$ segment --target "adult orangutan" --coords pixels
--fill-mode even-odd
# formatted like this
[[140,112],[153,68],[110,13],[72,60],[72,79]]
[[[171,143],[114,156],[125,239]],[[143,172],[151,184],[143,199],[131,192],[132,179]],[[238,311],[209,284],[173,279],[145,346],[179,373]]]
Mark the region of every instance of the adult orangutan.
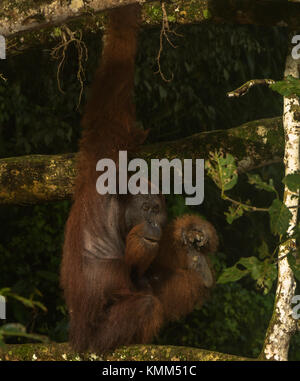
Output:
[[146,137],[147,133],[136,127],[135,108],[132,97],[134,85],[134,66],[140,10],[139,5],[131,5],[110,11],[110,19],[105,38],[101,64],[96,73],[91,95],[82,122],[83,129],[78,164],[78,174],[75,185],[74,202],[67,222],[61,271],[61,282],[70,315],[70,341],[74,349],[80,352],[89,351],[102,352],[122,345],[150,342],[165,322],[176,319],[191,312],[195,305],[203,302],[208,291],[214,284],[214,277],[208,255],[217,249],[218,239],[214,228],[210,223],[196,216],[182,216],[166,226],[166,207],[163,195],[108,195],[100,195],[96,190],[97,173],[96,164],[101,158],[109,158],[117,162],[119,150],[135,152]]

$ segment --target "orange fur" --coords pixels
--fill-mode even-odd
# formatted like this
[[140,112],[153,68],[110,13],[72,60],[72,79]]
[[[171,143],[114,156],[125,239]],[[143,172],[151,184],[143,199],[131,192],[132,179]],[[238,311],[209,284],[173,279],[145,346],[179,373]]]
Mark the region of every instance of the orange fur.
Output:
[[[159,254],[150,267],[149,271],[151,282],[155,295],[157,295],[164,308],[165,320],[174,320],[191,312],[196,304],[200,307],[209,295],[209,291],[214,285],[214,271],[208,255],[217,251],[218,243],[218,237],[212,224],[196,215],[185,215],[176,219],[168,225],[164,232],[160,246]],[[182,236],[195,228],[203,231],[208,239],[207,244],[200,250],[196,251],[185,243]],[[207,264],[207,270],[211,271],[212,283],[209,287],[206,286],[202,274],[192,268],[189,258],[190,254],[204,257]]]
[[157,243],[152,246],[147,245],[143,240],[144,232],[144,228],[143,223],[134,227],[129,233],[126,238],[125,262],[129,268],[133,268],[136,272],[138,278],[141,278],[149,267],[157,255],[159,247]]

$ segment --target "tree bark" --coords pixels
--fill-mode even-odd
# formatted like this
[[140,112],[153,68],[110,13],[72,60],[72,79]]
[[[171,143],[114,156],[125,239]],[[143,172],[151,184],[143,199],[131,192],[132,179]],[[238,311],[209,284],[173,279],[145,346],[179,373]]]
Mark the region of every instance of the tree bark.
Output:
[[[273,313],[267,332],[262,355],[268,360],[275,360],[284,361],[288,360],[288,354],[290,339],[296,330],[297,326],[297,322],[292,316],[292,301],[295,291],[296,285],[292,270],[289,265],[287,257],[288,253],[295,252],[296,243],[296,239],[290,239],[289,244],[280,245],[278,256],[278,277],[275,301]],[[285,136],[285,153],[284,157],[285,171],[286,175],[294,173],[300,170],[300,163],[299,159],[300,147],[299,142],[300,120],[296,116],[297,109],[300,112],[300,105],[299,98],[295,97],[284,97],[284,110],[283,121]],[[296,227],[298,210],[299,194],[292,192],[285,186],[284,197],[284,202],[291,212],[292,216],[287,233],[288,237],[292,235],[294,227]],[[285,76],[291,75],[297,79],[299,76],[299,68],[300,60],[294,60],[291,55],[287,57],[286,65]]]
[[[250,122],[238,127],[227,130],[223,130],[200,133],[177,141],[159,143],[142,147],[137,156],[144,159],[149,163],[151,159],[155,158],[159,159],[166,158],[170,160],[175,157],[181,159],[189,158],[194,160],[198,158],[208,158],[210,152],[216,149],[231,153],[236,159],[239,172],[243,172],[266,165],[282,161],[283,154],[284,140],[282,125],[282,117]],[[35,155],[0,159],[0,204],[25,204],[65,199],[71,196],[73,192],[73,184],[76,173],[76,154],[66,154],[64,155]]]
[[10,0],[2,0],[1,6],[2,10],[0,16],[0,34],[1,34],[7,37],[16,33],[27,31],[48,26],[60,24],[71,20],[77,17],[88,14],[92,14],[119,6],[127,5],[139,2],[138,0],[92,0],[88,1],[82,0],[63,0],[41,1],[29,0],[25,2],[13,2]]
[[63,344],[54,343],[52,344],[27,344],[7,345],[2,349],[0,349],[0,361],[78,361],[82,360],[99,361],[251,361],[253,359],[210,351],[196,348],[168,346],[144,345],[137,345],[118,349],[111,353],[99,356],[93,354],[79,355],[73,352],[69,345],[65,343]]
[[[156,1],[152,6],[153,0],[92,0],[88,1],[82,0],[51,0],[39,1],[31,0],[19,2],[8,0],[2,0],[1,4],[0,23],[0,33],[6,37],[15,35],[17,33],[38,29],[60,24],[88,14],[93,14],[118,6],[126,5],[138,2],[142,3],[145,13],[144,19],[146,25],[161,23],[160,3]],[[186,1],[178,0],[166,5],[168,15],[172,17],[172,21],[179,23],[192,23],[210,20],[216,22],[227,22],[239,24],[252,24],[270,26],[279,26],[288,27],[296,29],[300,27],[300,5],[294,2],[290,2],[271,0],[216,0]]]

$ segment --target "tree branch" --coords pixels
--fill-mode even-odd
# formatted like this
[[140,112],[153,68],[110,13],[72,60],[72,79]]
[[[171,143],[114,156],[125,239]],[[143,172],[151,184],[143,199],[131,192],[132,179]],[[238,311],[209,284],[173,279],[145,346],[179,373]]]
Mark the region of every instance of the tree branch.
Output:
[[[198,158],[208,158],[209,154],[217,148],[234,156],[238,164],[239,173],[276,162],[281,162],[283,155],[284,139],[282,125],[282,117],[250,122],[238,127],[227,130],[223,130],[200,133],[177,141],[159,143],[142,147],[137,156],[144,159],[149,163],[150,159],[155,158],[159,159],[166,158],[170,160],[175,157],[182,159],[189,158],[194,160]],[[65,199],[71,196],[74,179],[76,175],[75,166],[75,154],[65,154],[63,155],[35,155],[0,159],[0,204],[23,204]]]
[[[6,37],[17,33],[59,24],[66,22],[78,17],[88,14],[94,14],[108,9],[140,2],[143,1],[135,0],[73,0],[69,1],[65,0],[39,1],[31,0],[20,2],[8,0],[2,0],[2,11],[0,15],[0,33]],[[149,2],[149,0],[145,0],[144,2]]]
[[[152,0],[45,0],[36,1],[34,0],[20,1],[2,0],[1,4],[0,23],[0,33],[6,37],[15,35],[17,33],[39,29],[67,22],[78,17],[95,14],[117,6],[121,6],[139,2],[142,3],[144,11],[144,21],[146,25],[160,23],[161,19],[160,2]],[[174,22],[183,24],[200,22],[209,20],[220,23],[227,22],[238,24],[252,24],[270,26],[282,26],[296,29],[300,27],[300,5],[293,2],[270,0],[207,0],[195,1],[189,0],[185,1],[180,0],[167,3],[166,10],[168,15],[174,17]]]
[[28,344],[6,345],[4,349],[0,349],[0,361],[55,361],[84,360],[117,361],[251,361],[253,359],[210,351],[196,348],[168,346],[144,345],[139,345],[120,348],[111,353],[99,356],[92,354],[87,354],[81,357],[77,354],[73,352],[69,345],[64,343],[62,344],[54,343],[52,344]]
[[275,81],[271,79],[254,79],[248,81],[237,89],[234,90],[227,93],[227,96],[232,98],[235,97],[237,98],[242,96],[246,95],[251,88],[258,85],[271,85],[275,83]]

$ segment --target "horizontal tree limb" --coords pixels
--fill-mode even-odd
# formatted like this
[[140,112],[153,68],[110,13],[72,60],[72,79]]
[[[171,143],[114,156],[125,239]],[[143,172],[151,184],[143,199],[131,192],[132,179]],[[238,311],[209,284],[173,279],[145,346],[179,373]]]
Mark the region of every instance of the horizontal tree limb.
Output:
[[[36,1],[34,0],[22,1],[1,0],[0,27],[0,34],[7,37],[19,33],[65,23],[75,18],[98,13],[106,10],[112,8],[139,2],[143,5],[144,13],[144,22],[146,25],[160,23],[161,21],[160,5],[158,1],[150,0],[89,0],[88,2],[84,0],[54,0]],[[252,24],[270,26],[283,26],[298,29],[300,26],[300,3],[271,0],[187,0],[185,1],[179,0],[173,2],[167,3],[166,7],[167,13],[171,20],[177,23],[192,23],[204,21],[208,19],[217,22],[229,22],[239,24]]]
[[[250,122],[238,127],[230,129],[199,133],[183,139],[169,142],[162,142],[142,147],[137,156],[144,159],[149,163],[152,158],[160,159],[165,158],[171,160],[175,158],[184,159],[208,159],[210,152],[220,150],[225,153],[231,153],[236,159],[239,172],[243,172],[269,164],[282,161],[283,155],[284,140],[281,117],[265,119]],[[76,173],[76,154],[62,154],[60,155],[33,155],[0,159],[0,204],[26,204],[66,199],[72,196],[74,180]]]
[[253,361],[253,359],[210,351],[196,348],[168,346],[144,345],[139,345],[120,348],[111,353],[99,356],[92,354],[87,354],[81,357],[72,351],[69,345],[65,343],[62,344],[56,343],[50,344],[24,344],[6,345],[4,349],[0,349],[0,361],[74,361],[78,360],[107,361]]
[[235,98],[243,96],[247,94],[251,88],[258,85],[262,85],[269,86],[275,83],[275,81],[271,79],[254,79],[247,81],[247,82],[238,88],[232,91],[228,92],[227,91],[227,96],[231,98],[235,97]]
[[82,0],[50,0],[40,1],[30,0],[21,2],[8,0],[2,0],[1,4],[0,27],[0,34],[7,36],[22,32],[53,25],[57,25],[63,23],[80,16],[88,14],[93,14],[117,6],[133,4],[138,2],[138,0],[92,0],[88,1]]

